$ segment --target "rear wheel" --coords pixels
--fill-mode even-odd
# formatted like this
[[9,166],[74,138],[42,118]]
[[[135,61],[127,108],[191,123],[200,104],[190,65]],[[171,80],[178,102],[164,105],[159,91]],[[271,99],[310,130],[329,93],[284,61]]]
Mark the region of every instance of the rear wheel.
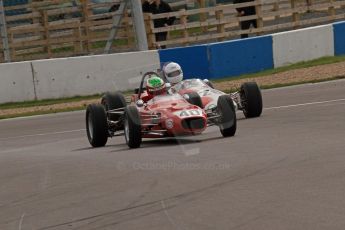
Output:
[[108,135],[107,120],[106,113],[103,106],[99,104],[92,104],[87,107],[86,114],[86,127],[88,139],[90,144],[94,147],[101,147],[105,145],[108,139]]
[[201,98],[199,94],[195,92],[191,92],[189,93],[185,93],[186,97],[185,97],[187,101],[191,104],[195,105],[201,108],[203,108],[203,104]]
[[218,99],[217,105],[217,109],[219,117],[219,123],[218,123],[220,130],[221,134],[225,137],[234,136],[236,132],[237,126],[237,122],[235,110],[233,102],[230,96],[228,95],[221,95]]
[[140,147],[142,141],[141,128],[141,124],[140,115],[138,110],[136,106],[130,105],[128,106],[127,106],[125,110],[124,127],[125,138],[127,145],[131,148],[136,148]]
[[262,99],[261,91],[256,82],[246,82],[241,85],[240,94],[241,103],[244,115],[247,118],[259,117],[261,115],[263,106]]
[[[126,107],[126,101],[124,95],[120,92],[108,92],[103,95],[101,102],[104,107],[106,111],[122,108]],[[122,115],[116,114],[110,114],[109,113],[108,118],[113,121],[117,121],[121,116]]]

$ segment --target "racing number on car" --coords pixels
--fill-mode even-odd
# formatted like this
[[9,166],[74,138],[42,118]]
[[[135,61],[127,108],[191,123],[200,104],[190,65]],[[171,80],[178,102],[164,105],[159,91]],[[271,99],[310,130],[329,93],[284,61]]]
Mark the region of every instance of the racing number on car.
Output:
[[180,113],[180,117],[190,116],[194,116],[201,115],[201,114],[199,110],[186,110],[188,111],[183,111]]

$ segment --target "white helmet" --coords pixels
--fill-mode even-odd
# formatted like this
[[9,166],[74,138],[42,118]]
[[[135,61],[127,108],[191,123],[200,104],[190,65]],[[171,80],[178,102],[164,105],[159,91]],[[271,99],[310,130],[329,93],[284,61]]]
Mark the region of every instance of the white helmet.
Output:
[[172,84],[176,84],[182,81],[183,79],[183,73],[182,69],[180,65],[174,62],[167,63],[169,64],[164,65],[163,70],[163,74],[167,81]]

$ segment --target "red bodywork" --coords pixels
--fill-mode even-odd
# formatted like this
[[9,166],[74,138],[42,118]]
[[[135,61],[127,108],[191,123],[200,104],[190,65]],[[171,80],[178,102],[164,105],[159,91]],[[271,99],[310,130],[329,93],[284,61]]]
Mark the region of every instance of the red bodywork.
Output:
[[[145,102],[143,107],[137,107],[141,116],[141,124],[144,138],[167,137],[186,135],[194,135],[202,133],[207,128],[207,116],[203,109],[189,103],[179,94],[171,95],[165,95],[155,96],[154,98],[150,99],[145,91],[139,97]],[[136,94],[132,96],[132,102],[135,103],[138,99],[138,95]],[[154,133],[162,133],[162,135],[157,135]]]

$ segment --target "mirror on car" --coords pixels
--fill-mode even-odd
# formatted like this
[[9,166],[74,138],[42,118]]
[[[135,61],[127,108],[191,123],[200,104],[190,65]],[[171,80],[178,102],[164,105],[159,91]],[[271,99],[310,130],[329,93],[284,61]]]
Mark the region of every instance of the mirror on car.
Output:
[[190,96],[188,94],[184,94],[183,97],[184,99],[189,100]]
[[142,107],[144,105],[144,101],[140,99],[136,102],[136,104],[138,107]]

